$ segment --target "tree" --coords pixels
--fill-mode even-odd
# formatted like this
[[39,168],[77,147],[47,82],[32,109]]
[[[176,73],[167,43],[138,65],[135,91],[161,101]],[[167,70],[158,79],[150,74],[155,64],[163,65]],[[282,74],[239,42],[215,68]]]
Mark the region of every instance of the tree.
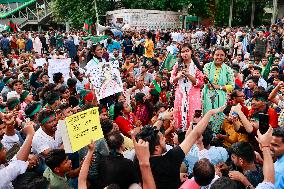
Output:
[[213,15],[211,11],[210,13],[210,7],[209,5],[210,1],[208,0],[189,0],[189,2],[191,5],[189,12],[189,14],[195,15],[202,18],[207,18],[212,16]]
[[[70,22],[71,26],[75,28],[82,28],[83,26],[84,20],[88,18],[92,18],[95,22],[96,18],[94,16],[96,12],[94,6],[94,2],[89,0],[79,0],[81,1],[75,0],[53,0],[52,3],[52,7],[54,19],[57,21],[66,21]],[[97,0],[98,12],[99,15],[105,15],[106,11],[111,10],[113,10],[114,6],[114,0],[107,1],[103,0]],[[104,21],[100,16],[99,20],[103,23],[105,22]]]

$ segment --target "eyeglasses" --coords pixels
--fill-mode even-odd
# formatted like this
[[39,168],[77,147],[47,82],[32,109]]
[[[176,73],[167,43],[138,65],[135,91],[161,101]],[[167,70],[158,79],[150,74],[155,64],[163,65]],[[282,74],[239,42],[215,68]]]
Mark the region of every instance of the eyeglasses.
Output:
[[223,54],[216,54],[213,56],[220,57],[225,57],[225,55]]

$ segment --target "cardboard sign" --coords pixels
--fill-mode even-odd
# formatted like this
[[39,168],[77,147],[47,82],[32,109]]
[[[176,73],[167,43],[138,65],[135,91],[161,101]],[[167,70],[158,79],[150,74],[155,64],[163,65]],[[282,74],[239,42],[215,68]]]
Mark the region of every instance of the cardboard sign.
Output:
[[89,109],[78,113],[68,117],[64,120],[60,121],[59,122],[58,126],[61,127],[62,138],[64,146],[66,153],[73,153],[90,144],[91,140],[95,141],[103,137],[103,133],[101,128],[99,114],[98,107],[94,107],[96,108]]
[[[48,67],[48,75],[50,78],[53,78],[53,74],[54,74],[59,72],[63,74],[64,80],[66,83],[69,77],[70,79],[70,68],[71,58],[67,58],[69,59],[49,59],[48,62],[49,62]],[[52,79],[49,81],[53,82],[53,80]]]
[[123,91],[123,84],[121,79],[119,70],[113,66],[110,62],[95,62],[97,61],[93,59],[86,65],[87,72],[85,72],[91,76],[89,78],[91,82],[95,89],[97,100],[100,100],[107,97],[112,95]]

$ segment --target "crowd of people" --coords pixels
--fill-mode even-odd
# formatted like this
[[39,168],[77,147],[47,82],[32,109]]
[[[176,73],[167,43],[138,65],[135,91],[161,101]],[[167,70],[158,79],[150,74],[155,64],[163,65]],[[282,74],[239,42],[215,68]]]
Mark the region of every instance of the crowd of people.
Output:
[[[284,18],[276,24],[268,27],[250,28],[245,27],[227,28],[196,28],[189,30],[172,30],[140,31],[130,30],[124,31],[122,35],[116,35],[110,31],[104,32],[109,36],[106,40],[96,41],[85,32],[81,31],[62,32],[51,30],[47,32],[34,32],[2,33],[0,43],[0,179],[0,188],[31,189],[35,188],[66,189],[73,188],[122,189],[135,188],[156,189],[243,189],[279,189],[284,188],[284,79],[283,75],[284,63]],[[73,153],[65,153],[62,137],[62,131],[57,122],[77,113],[94,107],[99,107],[101,128],[104,136],[78,151]],[[118,69],[123,83],[123,91],[99,100],[85,67],[89,61],[101,63],[110,62],[113,69]],[[60,70],[50,78],[48,72],[48,60],[71,58],[69,78],[64,78]],[[43,66],[38,66],[35,61],[40,58],[47,59]],[[173,55],[177,61],[171,66],[165,66]]]

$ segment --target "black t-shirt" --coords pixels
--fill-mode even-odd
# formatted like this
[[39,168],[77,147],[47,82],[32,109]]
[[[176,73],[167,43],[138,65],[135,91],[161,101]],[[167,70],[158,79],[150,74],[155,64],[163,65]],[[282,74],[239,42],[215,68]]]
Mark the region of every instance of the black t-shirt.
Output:
[[[182,149],[178,146],[170,150],[165,154],[160,156],[152,156],[150,159],[151,168],[152,172],[156,185],[157,189],[177,189],[180,185],[180,168],[181,164],[185,157],[185,155]],[[139,170],[139,166],[138,161],[135,161],[135,165]]]
[[114,156],[110,155],[106,157],[102,157],[101,161],[99,161],[98,166],[98,182],[99,187],[97,188],[101,189],[111,184],[116,184],[122,189],[128,189],[131,184],[135,183],[139,183],[139,178],[132,161],[123,157],[123,155],[119,154],[118,156]]

